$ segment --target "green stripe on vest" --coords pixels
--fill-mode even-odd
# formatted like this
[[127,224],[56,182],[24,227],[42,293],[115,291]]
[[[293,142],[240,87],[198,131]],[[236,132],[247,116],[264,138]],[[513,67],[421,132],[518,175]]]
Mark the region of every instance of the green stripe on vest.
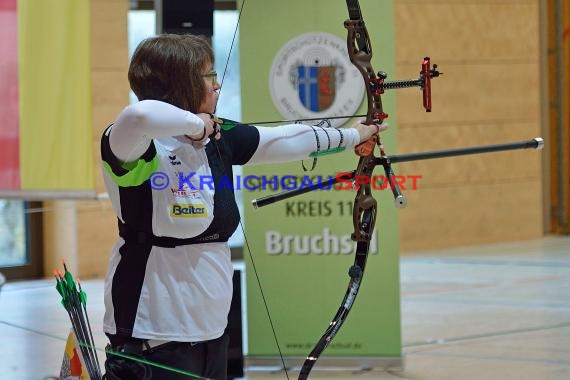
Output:
[[103,166],[114,182],[121,187],[132,187],[140,185],[150,178],[151,174],[157,171],[159,164],[158,154],[152,160],[147,162],[143,159],[127,163],[123,163],[122,167],[129,171],[126,174],[119,176],[114,173],[108,163],[104,161]]
[[221,128],[222,129],[227,131],[232,129],[235,127],[240,124],[240,123],[227,119],[221,118],[222,121]]

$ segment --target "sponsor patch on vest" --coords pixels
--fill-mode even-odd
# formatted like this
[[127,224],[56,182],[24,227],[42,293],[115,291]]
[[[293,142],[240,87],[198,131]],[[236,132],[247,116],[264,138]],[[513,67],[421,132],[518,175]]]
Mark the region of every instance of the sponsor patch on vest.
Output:
[[175,198],[181,198],[198,199],[202,198],[198,190],[191,190],[190,189],[186,187],[182,189],[176,189],[172,187],[170,187],[172,194]]
[[207,217],[208,213],[206,208],[204,204],[172,204],[170,211],[170,216],[175,217],[192,218],[196,218]]

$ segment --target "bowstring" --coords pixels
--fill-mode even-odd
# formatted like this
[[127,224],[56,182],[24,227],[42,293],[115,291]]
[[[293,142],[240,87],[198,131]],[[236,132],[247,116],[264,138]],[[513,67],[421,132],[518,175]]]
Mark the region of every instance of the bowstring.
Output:
[[[266,311],[273,336],[279,355],[281,363],[287,379],[289,380],[288,372],[280,345],[278,341],[276,330],[272,318],[270,314],[268,302],[261,284],[260,276],[256,266],[242,220],[241,215],[240,216],[239,223],[244,239],[247,248],[248,254],[256,279],[260,292],[261,297]],[[243,0],[241,3],[236,24],[233,35],[228,56],[226,60],[224,69],[218,92],[218,102],[220,97],[230,60],[233,49],[238,31],[239,25],[243,12],[244,6],[247,0]],[[217,151],[220,158],[222,158],[218,144],[214,142]]]

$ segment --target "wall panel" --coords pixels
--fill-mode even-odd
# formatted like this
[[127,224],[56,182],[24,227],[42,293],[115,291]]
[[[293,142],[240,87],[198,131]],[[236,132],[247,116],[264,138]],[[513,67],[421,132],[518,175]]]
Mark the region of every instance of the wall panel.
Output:
[[[397,78],[405,78],[417,75],[422,57],[427,54],[445,75],[432,81],[433,112],[425,113],[421,105],[421,89],[397,91],[397,126],[392,126],[398,136],[398,153],[405,153],[527,140],[541,135],[540,115],[539,18],[538,1],[411,1],[401,0],[396,3]],[[407,191],[408,208],[399,212],[402,251],[428,249],[542,237],[541,153],[534,151],[520,151],[422,161],[398,165],[398,174],[422,174],[417,190]]]
[[[128,104],[129,89],[127,77],[128,63],[128,38],[127,31],[129,2],[125,0],[91,0],[91,21],[92,39],[91,43],[93,130],[92,140],[93,146],[93,164],[95,168],[95,188],[98,193],[105,192],[100,166],[100,140],[102,131],[112,122],[120,110]],[[110,252],[117,238],[116,219],[108,200],[77,201],[77,236],[78,274],[83,277],[102,277],[105,273]]]

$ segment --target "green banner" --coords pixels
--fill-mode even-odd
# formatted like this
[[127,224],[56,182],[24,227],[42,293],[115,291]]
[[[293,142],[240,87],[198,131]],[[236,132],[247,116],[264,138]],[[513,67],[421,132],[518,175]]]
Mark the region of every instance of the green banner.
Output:
[[[261,188],[244,192],[244,215],[246,235],[283,354],[287,356],[306,356],[328,326],[338,308],[347,288],[349,278],[347,273],[354,260],[355,243],[349,238],[353,230],[352,209],[355,193],[347,190],[319,190],[254,210],[250,200],[291,188],[297,187],[310,176],[313,181],[325,180],[341,171],[355,170],[358,158],[351,150],[342,153],[320,157],[315,171],[304,172],[299,162],[286,164],[245,167],[244,174],[261,178],[250,185]],[[303,101],[319,117],[336,107],[335,115],[349,108],[350,98],[346,107],[333,104],[355,86],[362,86],[362,78],[353,79],[335,56],[336,43],[328,35],[339,36],[346,51],[346,30],[342,24],[348,16],[345,2],[325,0],[293,0],[282,2],[247,0],[240,23],[240,42],[243,122],[283,119],[289,111],[292,115]],[[397,215],[391,192],[377,190],[373,195],[378,201],[378,213],[375,233],[361,289],[351,312],[341,330],[325,352],[323,356],[348,357],[401,357],[399,278],[399,238]],[[361,7],[374,48],[373,67],[394,74],[394,1],[361,0]],[[251,261],[246,256],[248,339],[248,356],[253,357],[276,357],[278,353]],[[323,96],[313,103],[308,102],[299,78],[303,71],[296,66],[319,66],[318,83],[325,83],[327,76],[336,78],[327,98]],[[389,153],[395,150],[395,95],[386,93],[382,99],[392,128],[381,137]],[[284,70],[296,80],[276,88],[276,77]],[[296,43],[304,38],[316,44],[314,56],[300,52],[305,43]],[[299,64],[290,64],[291,54],[300,54]],[[366,106],[365,101],[356,112],[363,113]],[[313,160],[305,160],[305,166],[311,167]]]

